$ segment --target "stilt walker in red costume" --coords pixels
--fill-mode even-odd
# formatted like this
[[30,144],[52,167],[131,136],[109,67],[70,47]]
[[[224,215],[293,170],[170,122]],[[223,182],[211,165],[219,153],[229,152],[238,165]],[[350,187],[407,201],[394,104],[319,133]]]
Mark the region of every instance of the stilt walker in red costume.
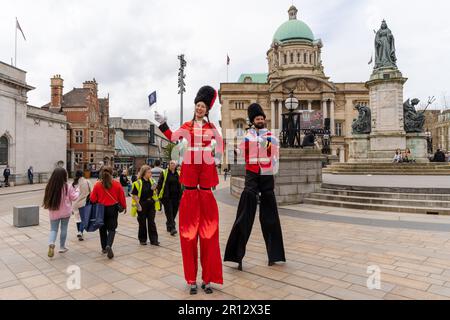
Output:
[[185,187],[180,204],[179,219],[180,238],[185,278],[190,288],[190,294],[197,294],[198,248],[198,240],[200,240],[200,258],[202,269],[202,289],[208,294],[213,293],[210,283],[223,284],[222,263],[219,242],[219,221],[218,206],[211,189],[218,185],[219,181],[216,167],[217,157],[223,153],[223,141],[217,129],[209,120],[208,115],[217,97],[217,91],[208,85],[200,89],[195,99],[195,114],[192,120],[184,124],[174,133],[169,128],[164,117],[155,111],[155,119],[160,125],[160,129],[169,140],[180,143],[185,143],[187,148],[183,156],[183,161],[181,169],[180,181]]

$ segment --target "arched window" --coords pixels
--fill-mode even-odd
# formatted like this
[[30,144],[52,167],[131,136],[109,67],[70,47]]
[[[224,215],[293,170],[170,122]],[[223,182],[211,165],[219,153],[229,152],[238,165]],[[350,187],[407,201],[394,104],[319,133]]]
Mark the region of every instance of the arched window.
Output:
[[0,138],[0,165],[7,165],[8,163],[8,140],[5,135]]

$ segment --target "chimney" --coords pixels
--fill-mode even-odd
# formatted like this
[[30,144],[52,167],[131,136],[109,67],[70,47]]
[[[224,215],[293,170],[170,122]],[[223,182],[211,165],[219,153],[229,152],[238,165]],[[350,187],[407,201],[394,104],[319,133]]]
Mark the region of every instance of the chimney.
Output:
[[93,92],[96,97],[98,93],[98,85],[95,78],[94,77],[93,81],[85,81],[83,84],[83,88],[88,89],[89,89]]
[[50,110],[56,110],[56,108],[58,112],[60,111],[62,106],[63,92],[63,88],[64,88],[63,84],[64,80],[61,77],[61,75],[55,75],[51,80],[51,101]]

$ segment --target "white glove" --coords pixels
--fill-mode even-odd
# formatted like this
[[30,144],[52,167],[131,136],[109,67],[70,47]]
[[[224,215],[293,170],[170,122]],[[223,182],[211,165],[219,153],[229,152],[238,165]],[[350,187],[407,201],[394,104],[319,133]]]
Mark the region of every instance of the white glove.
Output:
[[222,162],[222,154],[220,153],[216,153],[214,158],[215,162],[216,167],[217,166],[221,164]]
[[155,121],[156,121],[161,125],[167,122],[167,117],[164,116],[160,114],[156,111],[155,112]]

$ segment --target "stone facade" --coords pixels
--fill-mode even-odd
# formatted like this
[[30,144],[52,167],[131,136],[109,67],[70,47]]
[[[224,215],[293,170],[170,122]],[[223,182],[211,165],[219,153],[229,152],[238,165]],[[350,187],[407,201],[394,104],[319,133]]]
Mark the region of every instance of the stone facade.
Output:
[[[443,111],[427,111],[428,114],[425,126],[431,134],[432,139],[433,151],[435,152],[438,148],[445,151],[450,151],[450,110]],[[434,112],[434,114],[430,115],[431,112]]]
[[6,165],[10,166],[12,174],[10,181],[17,185],[28,183],[27,170],[31,165],[34,170],[34,182],[46,182],[49,175],[57,165],[66,162],[66,135],[67,121],[64,115],[53,113],[27,105],[27,92],[34,89],[26,83],[26,72],[4,63],[0,61],[0,150],[0,173],[2,173]]
[[57,114],[64,114],[67,118],[69,125],[67,129],[67,168],[69,172],[73,172],[78,169],[95,171],[99,169],[101,163],[110,164],[114,164],[114,129],[109,127],[109,98],[98,98],[98,85],[95,79],[84,82],[82,88],[76,88],[63,95],[64,81],[60,75],[55,75],[51,80],[51,102],[41,108]]
[[[358,114],[354,107],[359,103],[369,105],[369,92],[364,82],[346,83],[334,83],[325,74],[321,58],[323,44],[321,40],[306,39],[299,37],[281,41],[275,38],[267,53],[268,67],[268,74],[243,74],[237,83],[221,83],[219,95],[222,106],[222,123],[223,135],[228,145],[235,144],[237,139],[232,134],[227,136],[227,130],[235,130],[238,137],[242,136],[247,125],[247,107],[252,103],[259,103],[263,108],[266,114],[268,127],[276,133],[282,128],[282,114],[287,113],[285,102],[291,92],[300,102],[299,110],[295,111],[300,113],[315,111],[320,112],[323,120],[329,119],[332,136],[332,152],[342,163],[348,160],[348,147],[345,142],[345,137],[351,135],[351,124]],[[297,12],[294,6],[289,11],[290,21],[296,21]],[[224,160],[226,165],[231,163],[231,154],[225,154]],[[227,150],[234,150],[230,146]]]

